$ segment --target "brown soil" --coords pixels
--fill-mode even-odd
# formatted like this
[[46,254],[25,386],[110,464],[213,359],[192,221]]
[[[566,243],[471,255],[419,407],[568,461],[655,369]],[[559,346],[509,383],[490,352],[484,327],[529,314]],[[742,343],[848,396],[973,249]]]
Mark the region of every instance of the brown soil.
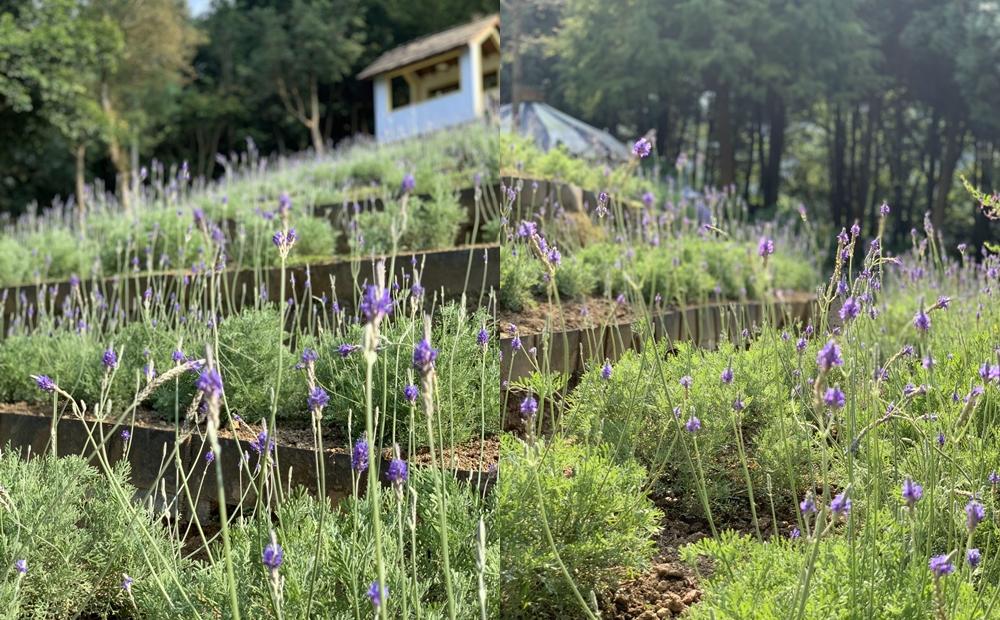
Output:
[[[594,297],[581,301],[564,301],[558,304],[547,302],[538,302],[530,308],[526,308],[519,312],[500,310],[498,314],[501,338],[505,339],[513,337],[508,326],[516,325],[520,336],[542,333],[547,328],[551,331],[569,331],[578,329],[599,327],[610,324],[625,324],[636,320],[644,315],[627,303],[620,304],[612,299]],[[815,294],[810,292],[788,291],[775,291],[775,300],[781,303],[800,303],[815,299]],[[672,306],[657,307],[657,313],[680,309]],[[741,301],[712,301],[707,305],[732,303],[738,305]],[[758,299],[747,303],[759,303]]]
[[[479,471],[480,453],[482,449],[482,456],[483,470],[488,470],[495,466],[499,463],[500,441],[498,437],[486,437],[482,444],[477,438],[457,445],[436,455],[440,465],[441,461],[449,468],[467,471]],[[432,460],[429,448],[419,448],[413,455],[408,455],[403,450],[402,458],[414,464],[423,465],[431,465]],[[391,448],[383,449],[383,455],[387,458],[394,456]]]
[[[706,520],[677,514],[676,498],[657,497],[653,500],[664,513],[657,541],[658,553],[649,569],[640,575],[621,582],[615,590],[604,594],[599,600],[604,617],[616,620],[650,620],[680,616],[685,609],[701,600],[702,593],[697,583],[697,575],[711,575],[713,567],[707,559],[700,559],[696,571],[679,560],[679,548],[707,537],[711,530]],[[778,528],[774,528],[770,516],[759,515],[759,525],[765,539],[774,536],[787,536],[795,524],[795,515],[790,513],[779,517]],[[719,531],[730,529],[747,535],[755,532],[748,517],[715,523]]]
[[694,570],[679,561],[679,549],[682,545],[700,540],[708,535],[708,526],[694,521],[689,522],[672,517],[665,517],[661,523],[662,530],[657,539],[659,551],[650,568],[637,577],[621,582],[616,590],[605,594],[599,602],[603,611],[603,617],[615,620],[628,620],[635,619],[650,620],[679,616],[688,607],[700,600],[701,592],[696,583]]
[[512,324],[517,326],[519,335],[542,333],[549,325],[554,331],[562,331],[598,327],[607,324],[625,323],[636,317],[628,303],[619,304],[615,300],[603,298],[592,298],[581,302],[568,301],[558,304],[546,302],[539,302],[530,308],[526,308],[520,312],[500,311],[498,315],[502,338],[512,337],[508,328]]

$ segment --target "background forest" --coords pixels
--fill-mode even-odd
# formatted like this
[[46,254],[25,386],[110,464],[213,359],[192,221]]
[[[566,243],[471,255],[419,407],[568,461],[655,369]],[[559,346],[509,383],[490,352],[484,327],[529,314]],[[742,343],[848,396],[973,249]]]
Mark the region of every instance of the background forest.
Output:
[[961,174],[988,191],[997,182],[1000,123],[1000,4],[982,0],[839,0],[835,2],[787,0],[502,0],[505,65],[501,81],[503,101],[544,100],[626,140],[656,130],[655,147],[662,169],[672,171],[678,155],[686,155],[685,181],[694,187],[734,185],[755,211],[796,208],[801,201],[815,217],[839,229],[859,220],[867,236],[878,226],[878,206],[886,200],[893,210],[891,243],[908,246],[911,228],[922,229],[925,213],[949,237],[979,244],[991,238],[989,225],[958,179]]
[[213,0],[207,10],[193,18],[184,0],[0,0],[0,213],[17,215],[35,201],[42,205],[83,192],[83,186],[99,178],[109,190],[155,157],[168,166],[189,161],[192,176],[219,174],[215,154],[254,149],[263,154],[325,148],[343,138],[372,130],[372,85],[354,77],[367,64],[384,51],[415,38],[467,21],[471,16],[497,11],[495,0],[443,0],[419,5],[403,0]]

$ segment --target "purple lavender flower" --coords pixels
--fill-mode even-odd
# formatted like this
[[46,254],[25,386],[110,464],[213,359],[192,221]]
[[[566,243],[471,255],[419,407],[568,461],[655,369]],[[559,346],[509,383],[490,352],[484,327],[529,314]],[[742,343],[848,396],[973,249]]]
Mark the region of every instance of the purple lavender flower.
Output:
[[789,538],[793,540],[798,539],[801,535],[799,528],[795,527],[793,527],[791,531],[789,533]]
[[758,252],[759,256],[765,259],[770,255],[772,255],[775,251],[774,242],[771,238],[762,237],[759,242],[758,247]]
[[309,347],[304,348],[300,358],[301,365],[305,366],[311,363],[315,363],[318,359],[318,353],[314,350]]
[[129,429],[122,429],[121,434],[120,432],[121,439],[125,442],[126,442],[130,441],[131,437],[131,433]]
[[886,203],[888,202],[883,202],[881,206],[880,207],[880,215],[884,217],[890,213],[890,206]]
[[182,352],[184,351],[176,350],[172,352],[171,359],[176,363],[183,363],[186,359],[186,355]]
[[411,403],[415,403],[419,395],[419,391],[416,385],[409,384],[404,387],[403,393],[406,400]]
[[275,447],[274,440],[270,438],[266,431],[261,431],[253,442],[250,443],[250,448],[259,455],[264,455],[266,451],[270,450],[273,451]]
[[433,367],[439,351],[436,349],[432,348],[428,339],[425,338],[420,340],[413,350],[412,360],[414,368],[424,373],[429,372]]
[[944,296],[940,296],[935,304],[935,308],[946,309],[948,308],[951,301],[950,297]]
[[829,371],[832,367],[844,365],[840,349],[834,340],[829,340],[825,346],[820,350],[817,356],[817,363],[820,369],[824,371]]
[[360,309],[362,313],[370,323],[377,323],[382,317],[392,313],[394,305],[388,290],[382,289],[373,285],[368,285],[366,289],[360,304]]
[[732,383],[734,376],[733,369],[729,366],[727,366],[720,375],[720,379],[722,383],[728,385]]
[[848,297],[844,302],[839,313],[840,318],[845,321],[853,319],[857,317],[861,310],[860,306],[854,297]]
[[325,390],[319,386],[317,386],[311,390],[307,398],[308,404],[311,410],[322,410],[329,403],[329,396]]
[[910,508],[913,508],[913,505],[920,501],[920,498],[924,496],[924,488],[909,478],[903,481],[903,499]]
[[955,571],[955,566],[949,561],[949,556],[945,554],[934,556],[929,560],[929,567],[935,578],[936,579],[950,574]]
[[992,471],[988,476],[989,483],[993,486],[997,486],[1000,482],[1000,474],[997,473],[997,471]]
[[355,345],[346,343],[342,343],[342,344],[338,346],[338,352],[341,358],[346,358],[350,356],[350,354],[360,348],[358,345]]
[[403,178],[401,185],[401,191],[404,193],[408,193],[412,192],[415,188],[416,184],[415,179],[413,175],[408,173]]
[[922,332],[926,332],[930,329],[931,323],[929,315],[925,313],[923,309],[920,309],[914,316],[913,323],[916,328]]
[[632,148],[632,153],[642,159],[650,155],[652,147],[650,141],[645,138],[639,138],[634,144]]
[[275,542],[271,542],[263,548],[262,558],[262,562],[272,573],[278,570],[283,561],[283,550],[279,544]]
[[408,480],[408,467],[405,461],[397,458],[394,458],[390,463],[387,470],[387,478],[392,484],[398,487],[402,486]]
[[975,499],[971,499],[968,503],[965,508],[967,519],[967,527],[971,533],[979,523],[985,519],[985,510],[983,505]]
[[388,597],[389,593],[387,586],[382,586],[380,589],[378,581],[374,581],[370,586],[367,592],[367,595],[371,602],[375,610],[378,610]]
[[537,235],[537,224],[530,221],[522,220],[517,230],[518,237],[523,238],[528,238]]
[[969,548],[966,553],[966,560],[970,567],[974,568],[978,566],[981,560],[981,554],[979,548]]
[[28,569],[27,563],[25,559],[19,559],[14,562],[15,569],[19,574],[24,575],[27,573]]
[[831,501],[830,506],[831,511],[836,515],[841,516],[845,516],[849,514],[852,504],[851,500],[848,498],[846,492],[842,492],[834,497]]
[[355,443],[352,456],[352,469],[360,473],[367,470],[369,461],[369,445],[365,437],[363,436]]
[[807,342],[805,338],[800,337],[796,343],[796,350],[801,353],[807,346]]
[[113,349],[109,348],[103,354],[102,358],[102,362],[106,369],[110,370],[114,370],[118,365],[118,360],[117,353]]
[[922,363],[923,367],[928,370],[932,369],[935,364],[935,359],[929,354],[923,358]]
[[520,413],[523,418],[528,418],[536,415],[538,408],[538,402],[532,395],[527,395],[520,404]]
[[851,232],[852,236],[857,237],[860,233],[860,228],[859,224],[856,222],[852,225],[851,230]]
[[693,383],[693,378],[689,375],[685,375],[680,378],[679,384],[687,390],[691,387]]
[[56,385],[51,378],[46,375],[38,375],[35,379],[37,387],[41,390],[45,392],[51,393],[55,391]]
[[601,370],[601,377],[606,381],[610,379],[612,375],[613,370],[610,361],[606,360]]
[[745,407],[744,403],[740,398],[736,398],[732,404],[732,409],[737,412],[742,411]]
[[805,498],[800,502],[800,511],[804,514],[814,513],[818,511],[814,500],[812,494],[807,494]]
[[479,347],[486,348],[488,344],[489,340],[489,334],[485,328],[481,328],[477,335],[477,344]]
[[215,458],[214,451],[210,450],[205,453],[204,457],[206,464],[211,464],[214,462]]
[[694,433],[700,430],[702,426],[701,421],[697,417],[692,415],[685,424],[685,428],[689,433]]
[[937,436],[937,442],[940,448],[944,446],[946,442],[946,438],[943,432],[939,432]]
[[836,386],[827,389],[824,395],[824,401],[827,406],[833,408],[841,408],[845,405],[846,399],[844,393]]
[[223,390],[223,385],[221,376],[217,370],[213,368],[208,368],[201,372],[196,382],[196,388],[204,393],[208,398],[221,397]]
[[123,573],[123,580],[121,585],[121,589],[129,593],[131,592],[131,588],[134,582],[133,578],[132,578],[127,574]]

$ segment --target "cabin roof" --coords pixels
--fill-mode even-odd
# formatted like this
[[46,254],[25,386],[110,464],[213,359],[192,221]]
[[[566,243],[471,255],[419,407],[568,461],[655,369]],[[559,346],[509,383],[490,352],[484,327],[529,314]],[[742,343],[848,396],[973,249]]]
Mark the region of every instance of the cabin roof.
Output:
[[498,28],[500,21],[499,13],[488,16],[447,30],[422,37],[386,52],[381,55],[358,75],[358,79],[368,79],[388,72],[464,46],[476,39],[488,30]]

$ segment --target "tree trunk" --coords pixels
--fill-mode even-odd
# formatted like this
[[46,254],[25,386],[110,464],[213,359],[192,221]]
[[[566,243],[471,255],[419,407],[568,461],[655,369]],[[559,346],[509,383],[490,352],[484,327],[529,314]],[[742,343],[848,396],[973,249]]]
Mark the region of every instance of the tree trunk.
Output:
[[784,146],[786,125],[786,110],[784,102],[778,94],[772,91],[768,94],[768,114],[769,132],[767,161],[763,176],[762,191],[765,208],[776,205],[780,189],[780,169]]
[[871,168],[874,138],[879,120],[881,101],[877,97],[873,102],[869,103],[866,129],[863,141],[857,193],[858,218],[863,222],[864,216],[872,201],[869,197],[869,188],[871,177]]
[[75,158],[75,190],[78,214],[82,226],[86,210],[85,183],[86,145],[81,142],[74,148]]
[[102,109],[111,129],[109,133],[108,142],[109,155],[117,172],[116,187],[118,188],[123,210],[127,213],[131,213],[131,202],[129,188],[130,181],[129,166],[129,158],[119,142],[116,134],[117,126],[117,116],[112,104],[108,90],[107,82],[101,85],[101,99]]
[[846,140],[845,136],[846,126],[840,105],[836,104],[834,114],[833,142],[829,150],[830,154],[830,202],[834,226],[839,227],[843,225],[844,217],[844,198],[845,194],[844,179],[844,161],[846,146]]
[[[904,197],[903,158],[903,145],[905,130],[904,107],[901,97],[897,97],[894,117],[894,136],[892,152],[889,158],[893,192],[893,203],[892,207],[898,211],[902,209]],[[899,242],[902,228],[898,224],[891,229],[896,233],[891,236],[895,243]]]
[[955,170],[962,151],[965,131],[958,118],[953,117],[945,121],[945,144],[940,169],[940,174],[937,185],[937,189],[932,210],[932,223],[936,230],[940,231],[943,224],[949,193],[951,189]]
[[716,110],[715,123],[715,128],[719,146],[719,185],[724,188],[728,188],[735,183],[735,137],[733,128],[730,90],[727,84],[722,84],[717,88],[715,106]]
[[315,77],[310,79],[310,115],[308,125],[314,149],[317,155],[323,155],[325,151],[325,144],[321,129],[320,107],[319,102],[317,81]]
[[[937,173],[939,166],[939,159],[941,155],[940,117],[938,111],[934,109],[931,122],[928,128],[927,143],[927,149],[928,161],[925,173],[926,185],[925,191],[926,211],[932,212],[936,187]],[[915,213],[910,226],[916,226],[917,217]]]

